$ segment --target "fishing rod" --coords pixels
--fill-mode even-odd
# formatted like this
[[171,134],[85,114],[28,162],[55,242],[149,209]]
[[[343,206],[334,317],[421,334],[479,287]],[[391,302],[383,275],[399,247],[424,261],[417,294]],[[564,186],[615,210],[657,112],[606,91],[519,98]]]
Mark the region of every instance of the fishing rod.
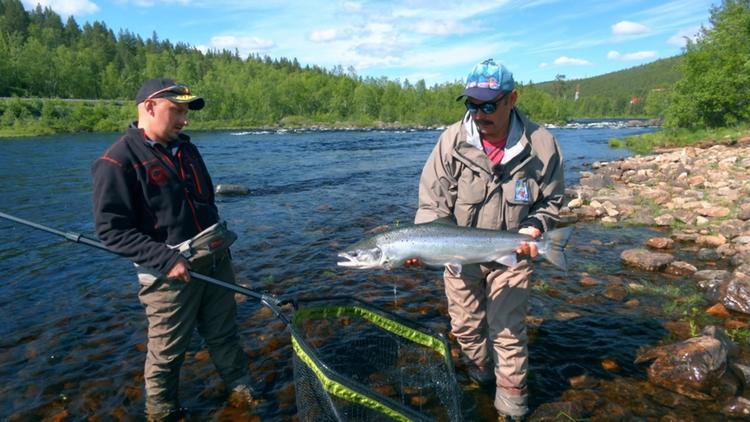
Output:
[[[270,295],[259,293],[249,289],[195,272],[189,271],[190,276],[199,280],[222,287],[247,296],[260,300],[260,302],[269,307],[275,314],[279,318],[288,325],[289,322],[279,307],[289,302]],[[117,255],[117,254],[109,249],[99,241],[89,238],[79,233],[71,232],[65,232],[1,212],[0,213],[0,218],[15,222],[32,228],[56,235],[72,242],[87,245]]]
[[[308,337],[300,327],[308,323],[312,324],[314,336],[320,336],[313,324],[326,324],[327,329],[338,327],[339,332],[322,343],[329,346],[334,343],[345,347],[335,347],[334,350],[343,350],[343,361],[348,361],[345,353],[352,353],[353,344],[367,345],[366,350],[358,350],[358,357],[383,372],[384,378],[378,380],[385,385],[394,385],[394,391],[402,391],[403,368],[391,368],[391,344],[398,344],[399,356],[420,356],[420,372],[431,374],[431,381],[444,387],[430,389],[436,396],[429,401],[441,404],[446,415],[453,421],[461,421],[460,398],[448,341],[445,336],[436,333],[430,328],[405,319],[352,297],[338,296],[310,299],[284,300],[190,271],[192,277],[259,300],[284,322],[290,332],[295,370],[294,378],[297,395],[303,395],[297,410],[301,420],[314,419],[328,415],[327,419],[342,421],[355,414],[376,414],[400,421],[430,421],[436,419],[425,414],[411,403],[407,394],[393,397],[380,392],[371,385],[343,371],[347,370],[326,354],[326,360],[320,357],[321,344],[310,344]],[[100,242],[77,233],[61,231],[0,212],[0,219],[4,219],[56,235],[72,242],[80,243],[115,254]],[[281,311],[280,306],[288,303],[294,304],[295,315],[291,322]],[[373,328],[377,328],[377,337],[370,342],[362,340],[368,335],[373,335]],[[339,352],[332,357],[338,360],[342,358]],[[396,374],[395,378],[384,374]],[[400,358],[392,362],[401,362]]]

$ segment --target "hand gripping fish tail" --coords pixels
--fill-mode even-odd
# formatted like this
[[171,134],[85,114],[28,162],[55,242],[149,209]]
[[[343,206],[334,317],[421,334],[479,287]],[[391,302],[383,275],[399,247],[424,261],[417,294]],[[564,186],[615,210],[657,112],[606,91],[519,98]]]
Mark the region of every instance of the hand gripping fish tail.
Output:
[[539,249],[539,253],[548,261],[563,271],[567,271],[567,261],[564,250],[569,240],[573,230],[573,227],[565,227],[544,233],[536,242]]

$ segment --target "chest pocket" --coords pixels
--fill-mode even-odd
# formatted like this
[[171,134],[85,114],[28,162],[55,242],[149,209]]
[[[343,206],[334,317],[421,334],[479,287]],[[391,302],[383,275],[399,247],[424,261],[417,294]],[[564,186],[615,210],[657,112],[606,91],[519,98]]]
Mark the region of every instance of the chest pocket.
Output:
[[532,179],[522,177],[513,179],[503,185],[504,218],[506,230],[514,230],[518,229],[521,222],[528,217],[531,206],[536,202],[539,196],[539,188],[537,183]]
[[454,209],[454,215],[459,226],[474,226],[480,209],[485,202],[487,191],[487,185],[485,180],[478,174],[467,168],[463,171],[458,181],[456,202]]
[[191,193],[198,201],[205,202],[209,200],[212,187],[202,171],[199,163],[191,157],[189,153],[185,153],[182,151],[178,151],[177,157],[180,162],[180,172],[186,186]]

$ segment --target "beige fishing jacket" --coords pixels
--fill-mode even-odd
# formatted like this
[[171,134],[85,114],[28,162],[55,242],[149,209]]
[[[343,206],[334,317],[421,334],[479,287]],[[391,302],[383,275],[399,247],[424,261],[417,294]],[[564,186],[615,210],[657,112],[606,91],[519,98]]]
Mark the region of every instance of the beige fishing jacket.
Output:
[[443,218],[451,218],[458,226],[463,226],[514,231],[526,226],[533,226],[545,231],[553,229],[557,221],[564,195],[563,159],[559,146],[551,133],[533,122],[515,108],[512,113],[508,139],[502,162],[493,169],[492,163],[483,150],[478,132],[469,114],[465,115],[464,119],[448,127],[442,134],[423,168],[419,186],[419,204],[414,223],[420,224]]

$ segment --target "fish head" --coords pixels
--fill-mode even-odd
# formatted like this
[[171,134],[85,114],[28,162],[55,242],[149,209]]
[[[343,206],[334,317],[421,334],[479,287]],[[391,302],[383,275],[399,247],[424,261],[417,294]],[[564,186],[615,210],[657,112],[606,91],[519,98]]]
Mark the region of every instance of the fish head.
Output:
[[356,244],[346,251],[338,254],[338,257],[343,258],[345,261],[336,262],[338,266],[359,269],[369,269],[386,267],[386,261],[382,250],[375,242],[367,240]]

